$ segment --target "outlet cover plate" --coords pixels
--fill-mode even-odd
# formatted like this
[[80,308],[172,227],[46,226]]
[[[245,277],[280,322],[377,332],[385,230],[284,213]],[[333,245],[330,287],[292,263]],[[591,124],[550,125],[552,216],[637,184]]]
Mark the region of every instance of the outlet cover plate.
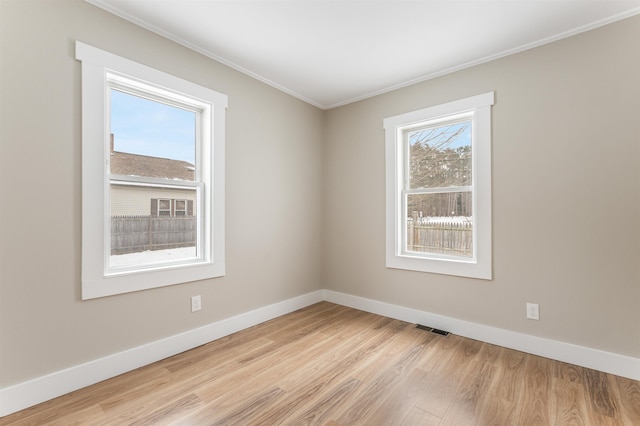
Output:
[[191,297],[191,311],[194,312],[201,310],[202,306],[201,297],[200,295],[196,295]]
[[526,303],[526,307],[527,311],[526,316],[527,314],[527,319],[537,320],[541,319],[539,317],[539,304],[531,303]]

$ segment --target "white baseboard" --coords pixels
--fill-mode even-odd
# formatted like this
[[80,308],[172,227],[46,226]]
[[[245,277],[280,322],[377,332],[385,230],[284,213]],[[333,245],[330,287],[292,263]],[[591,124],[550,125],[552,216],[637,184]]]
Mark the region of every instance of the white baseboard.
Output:
[[270,305],[163,339],[56,372],[0,390],[0,417],[10,414],[87,386],[152,363],[280,316],[319,302],[323,300],[323,291],[319,290],[304,295]]
[[160,360],[324,300],[334,303],[416,324],[423,324],[469,338],[617,375],[640,381],[640,359],[533,336],[470,322],[329,290],[319,290],[307,294],[260,308],[189,331],[40,377],[0,390],[0,417],[4,416]]
[[590,348],[534,336],[466,321],[351,295],[324,289],[324,300],[334,303],[416,324],[421,324],[448,331],[454,334],[520,351],[604,372],[640,381],[640,359]]

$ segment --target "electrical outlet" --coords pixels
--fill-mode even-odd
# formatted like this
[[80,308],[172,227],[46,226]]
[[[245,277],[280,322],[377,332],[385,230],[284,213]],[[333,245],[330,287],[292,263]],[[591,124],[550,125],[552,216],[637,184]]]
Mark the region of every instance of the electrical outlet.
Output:
[[537,320],[541,319],[539,317],[539,304],[531,303],[526,303],[527,315],[527,319]]
[[194,312],[201,310],[202,306],[201,295],[191,296],[191,311]]

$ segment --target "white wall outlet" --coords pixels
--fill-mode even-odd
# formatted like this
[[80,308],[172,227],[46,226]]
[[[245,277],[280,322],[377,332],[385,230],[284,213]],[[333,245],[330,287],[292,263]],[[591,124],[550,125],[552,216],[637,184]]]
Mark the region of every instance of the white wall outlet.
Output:
[[191,311],[194,312],[201,310],[202,306],[201,295],[191,296]]
[[526,303],[527,314],[527,319],[537,320],[541,319],[539,317],[539,304],[531,303]]

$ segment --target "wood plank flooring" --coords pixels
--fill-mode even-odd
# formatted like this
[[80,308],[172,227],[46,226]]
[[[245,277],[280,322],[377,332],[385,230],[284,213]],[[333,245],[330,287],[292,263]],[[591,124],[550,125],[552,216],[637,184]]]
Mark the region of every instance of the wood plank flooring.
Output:
[[363,425],[528,425],[640,425],[640,382],[538,357],[453,335],[444,336],[417,329],[414,325],[326,302],[322,302],[175,356],[0,419],[0,425]]

